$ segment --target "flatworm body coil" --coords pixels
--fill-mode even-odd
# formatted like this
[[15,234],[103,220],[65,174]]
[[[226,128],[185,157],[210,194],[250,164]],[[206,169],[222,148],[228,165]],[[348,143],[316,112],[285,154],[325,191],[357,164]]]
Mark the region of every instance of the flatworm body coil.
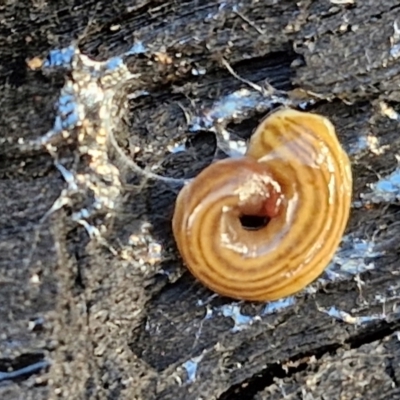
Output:
[[[227,159],[213,163],[182,189],[177,198],[173,220],[173,230],[177,245],[185,263],[194,276],[206,286],[219,294],[233,298],[258,301],[273,300],[294,294],[316,279],[329,264],[340,242],[348,220],[351,203],[352,181],[349,159],[339,143],[333,126],[327,118],[319,115],[287,109],[283,109],[272,114],[262,121],[252,136],[245,156],[241,158]],[[258,226],[245,225],[244,221],[258,220]]]

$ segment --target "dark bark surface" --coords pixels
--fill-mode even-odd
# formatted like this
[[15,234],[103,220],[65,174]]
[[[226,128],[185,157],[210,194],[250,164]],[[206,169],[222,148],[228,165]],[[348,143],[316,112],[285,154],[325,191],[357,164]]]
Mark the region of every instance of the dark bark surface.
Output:
[[[399,122],[382,113],[382,102],[400,111],[400,50],[396,51],[395,20],[400,26],[400,0],[355,1],[342,4],[323,0],[293,1],[245,1],[235,8],[235,2],[199,1],[47,1],[34,0],[30,2],[10,1],[0,7],[0,83],[1,87],[0,150],[0,399],[254,399],[400,399],[399,294],[399,208],[395,197],[367,207],[353,208],[347,234],[374,243],[379,254],[369,271],[321,286],[314,294],[300,293],[293,305],[272,314],[263,314],[264,304],[239,303],[240,313],[253,323],[240,325],[220,310],[237,302],[213,295],[185,270],[175,248],[170,225],[175,200],[179,187],[138,175],[110,148],[111,161],[119,169],[123,188],[113,217],[104,221],[107,246],[89,237],[85,228],[73,221],[72,213],[88,200],[82,196],[44,218],[67,184],[54,165],[54,157],[43,147],[35,149],[23,145],[49,131],[54,124],[56,103],[69,72],[59,68],[48,70],[35,68],[32,60],[44,60],[52,49],[74,45],[96,61],[124,54],[136,42],[144,42],[146,53],[124,57],[130,72],[141,75],[120,92],[118,113],[108,116],[116,127],[113,135],[128,155],[130,151],[140,166],[156,166],[155,172],[173,177],[192,177],[212,161],[216,139],[211,132],[190,136],[186,119],[211,106],[219,98],[247,86],[232,75],[220,60],[225,59],[241,77],[257,84],[266,79],[279,90],[305,89],[318,99],[311,110],[332,118],[345,149],[353,149],[354,200],[371,190],[367,186],[396,169],[400,150]],[[85,166],[75,141],[62,141],[57,144],[57,156],[74,171]],[[265,113],[255,111],[248,119],[228,127],[246,139]],[[382,316],[363,323],[340,320],[322,312],[334,307],[355,317]],[[186,151],[172,154],[166,146],[188,137]],[[162,245],[162,262],[153,262],[148,248],[153,243]],[[360,149],[356,146],[366,136],[380,143]],[[188,361],[198,365],[195,376],[191,376]],[[145,90],[148,94],[129,99],[137,90]],[[142,224],[150,223],[149,232]]]

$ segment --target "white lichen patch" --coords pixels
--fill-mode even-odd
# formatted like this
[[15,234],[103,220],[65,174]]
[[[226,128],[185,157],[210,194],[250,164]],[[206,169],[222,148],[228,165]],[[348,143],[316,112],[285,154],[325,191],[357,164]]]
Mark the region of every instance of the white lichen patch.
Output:
[[142,222],[138,231],[131,234],[128,240],[128,244],[121,249],[120,253],[120,257],[125,260],[134,262],[136,268],[141,268],[145,272],[149,272],[153,270],[152,268],[159,264],[162,260],[163,250],[163,246],[155,239],[151,233],[152,226],[147,222]]
[[400,116],[398,112],[395,111],[393,107],[390,106],[390,105],[383,101],[379,102],[379,107],[381,115],[390,119],[399,121],[400,120]]
[[251,316],[242,314],[239,304],[231,303],[233,304],[228,304],[224,305],[219,308],[219,312],[226,317],[230,317],[234,321],[234,325],[231,330],[232,332],[236,332],[240,331],[244,329],[255,322],[261,320],[260,316]]
[[191,383],[195,382],[196,378],[197,371],[199,364],[202,360],[204,356],[204,353],[203,353],[199,355],[200,356],[190,358],[190,359],[183,363],[182,366],[186,372],[187,376],[187,379],[185,383]]
[[382,155],[391,147],[388,145],[381,145],[378,137],[373,134],[369,133],[370,134],[365,134],[358,137],[356,141],[354,141],[348,145],[348,153],[353,156],[357,156],[358,154],[363,152],[368,151],[378,156]]
[[231,328],[231,332],[234,333],[239,332],[246,329],[255,323],[260,322],[264,316],[278,313],[296,304],[296,300],[294,296],[290,296],[280,300],[267,302],[258,315],[248,315],[242,312],[241,307],[241,302],[233,302],[219,307],[208,309],[204,320],[209,319],[214,315],[223,315],[224,317],[228,317],[232,319],[234,323],[233,327]]
[[354,316],[347,312],[337,309],[334,305],[328,309],[320,307],[318,309],[322,312],[336,319],[352,325],[360,325],[369,323],[375,321],[383,320],[387,318],[387,317],[384,313],[380,314],[376,314],[367,316]]
[[[73,209],[72,219],[84,227],[91,238],[95,237],[105,244],[102,238],[107,229],[106,221],[114,215],[123,189],[119,170],[110,158],[110,148],[114,149],[124,162],[136,172],[146,178],[163,180],[168,182],[181,183],[185,181],[166,178],[140,168],[124,152],[117,144],[114,135],[122,116],[127,109],[128,93],[124,94],[124,88],[136,82],[140,75],[131,73],[124,62],[124,56],[142,53],[146,50],[141,43],[136,43],[130,50],[120,56],[114,57],[102,62],[96,61],[81,53],[77,47],[71,46],[64,49],[55,49],[50,52],[46,61],[41,63],[43,69],[64,68],[68,73],[65,83],[60,93],[56,106],[56,115],[52,129],[39,138],[29,142],[20,141],[21,151],[37,150],[44,147],[53,156],[55,165],[67,184],[56,201],[40,221],[39,226],[52,213],[67,205]],[[161,251],[160,244],[149,242],[139,245],[141,249],[140,259],[145,263],[157,264]],[[67,166],[60,151],[67,146],[73,149],[76,161],[73,167]],[[138,95],[148,92],[139,88],[134,93]],[[29,260],[36,245],[37,238],[35,236]],[[114,254],[118,253],[107,245]],[[143,240],[148,240],[146,234]]]
[[[122,189],[119,170],[112,162],[109,157],[110,138],[113,134],[121,112],[115,100],[126,83],[138,77],[129,72],[121,57],[115,57],[109,60],[102,62],[95,61],[80,53],[79,49],[72,47],[64,49],[51,51],[43,68],[64,67],[70,71],[56,105],[56,116],[52,130],[30,143],[25,144],[25,147],[37,147],[44,146],[54,158],[56,166],[61,173],[68,185],[54,205],[52,211],[60,208],[67,204],[74,208],[73,219],[85,227],[90,236],[100,236],[105,227],[101,221],[99,226],[94,226],[90,221],[91,217],[100,216],[106,219],[113,215]],[[59,150],[65,143],[74,146],[77,160],[76,168],[70,169],[61,161]],[[79,209],[79,205],[71,199],[77,194],[93,198],[92,203]]]
[[299,106],[299,102],[290,100],[285,92],[278,91],[265,82],[266,88],[242,79],[235,74],[228,64],[226,64],[229,71],[237,78],[251,87],[249,88],[242,88],[215,101],[211,108],[205,109],[200,113],[189,121],[189,131],[194,132],[209,131],[216,134],[218,150],[219,149],[231,157],[236,157],[243,156],[247,149],[246,141],[237,137],[226,129],[227,125],[232,122],[239,123],[258,113],[265,113],[277,106],[285,105],[294,107]]
[[[364,203],[397,203],[400,199],[400,166],[398,166],[393,172],[386,176],[381,178],[377,181],[368,185],[372,191],[368,193],[363,193],[359,196]],[[396,156],[399,165],[400,163],[400,156]]]
[[390,38],[390,42],[391,46],[390,50],[390,54],[393,59],[396,59],[400,57],[400,30],[399,23],[396,19],[393,24],[393,34]]
[[379,258],[385,254],[381,251],[375,251],[376,242],[358,238],[353,235],[346,235],[343,238],[340,246],[328,267],[321,278],[321,282],[343,280],[375,268],[374,260]]

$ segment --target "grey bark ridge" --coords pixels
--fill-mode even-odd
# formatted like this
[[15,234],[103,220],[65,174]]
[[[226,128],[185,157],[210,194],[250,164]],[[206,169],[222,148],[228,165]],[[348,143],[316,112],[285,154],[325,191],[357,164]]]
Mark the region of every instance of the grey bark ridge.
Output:
[[[314,0],[302,1],[190,2],[152,1],[77,2],[66,0],[60,2],[14,1],[0,7],[0,83],[2,89],[0,127],[0,398],[5,399],[275,399],[332,399],[355,398],[399,399],[399,347],[398,210],[399,100],[399,0],[345,2]],[[190,132],[189,122],[210,112],[217,103],[242,90],[256,91],[227,70],[226,63],[242,78],[262,87],[267,82],[298,105],[304,99],[312,111],[328,116],[336,126],[340,140],[351,155],[355,180],[352,216],[340,251],[322,280],[288,301],[276,304],[239,303],[214,295],[196,281],[183,267],[174,246],[170,224],[175,197],[184,179],[192,178],[212,161],[222,138],[246,140],[268,109],[251,104],[247,112],[223,127],[227,132],[212,128]],[[142,169],[178,180],[160,180],[133,169],[110,142],[110,131],[126,155]],[[117,89],[107,73],[113,69],[130,77]],[[50,131],[55,136],[43,146],[38,139]],[[76,89],[86,78],[97,85]],[[88,65],[72,65],[81,59]]]

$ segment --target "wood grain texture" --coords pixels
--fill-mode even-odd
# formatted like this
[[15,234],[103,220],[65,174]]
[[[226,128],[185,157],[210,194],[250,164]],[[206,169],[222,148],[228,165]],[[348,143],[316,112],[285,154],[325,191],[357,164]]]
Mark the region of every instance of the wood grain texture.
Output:
[[[143,148],[137,159],[143,165],[160,165],[159,170],[170,176],[195,175],[211,161],[215,143],[211,134],[191,139],[186,155],[163,152],[170,141],[188,133],[185,118],[178,103],[190,113],[243,86],[219,62],[221,54],[242,77],[257,83],[266,78],[277,88],[287,90],[299,86],[329,97],[333,88],[335,99],[331,102],[320,101],[313,111],[329,117],[337,128],[339,139],[345,147],[355,144],[363,135],[371,134],[390,148],[381,156],[365,150],[354,158],[355,198],[376,180],[376,173],[386,175],[397,166],[395,155],[399,153],[398,123],[378,114],[373,102],[380,99],[398,100],[398,64],[387,58],[398,0],[363,1],[351,6],[333,6],[327,1],[245,1],[239,13],[232,11],[233,1],[222,8],[214,1],[205,2],[145,1],[135,2],[122,0],[106,2],[65,0],[61,2],[14,1],[0,7],[0,82],[1,88],[0,139],[0,234],[1,242],[0,263],[0,371],[18,370],[44,357],[52,361],[52,368],[41,370],[0,387],[0,398],[7,400],[56,398],[73,399],[257,399],[278,391],[274,378],[283,379],[297,394],[305,390],[322,399],[321,391],[306,380],[315,373],[313,355],[324,380],[324,390],[335,398],[338,380],[328,370],[330,364],[338,375],[348,356],[358,359],[358,354],[379,354],[386,340],[391,344],[382,360],[388,363],[387,369],[368,361],[356,366],[366,377],[368,389],[378,379],[389,398],[398,399],[398,350],[392,334],[399,329],[398,300],[398,242],[392,241],[399,233],[397,204],[382,204],[367,210],[354,210],[347,231],[366,239],[374,238],[384,251],[384,255],[374,261],[374,268],[359,277],[328,285],[314,295],[301,295],[295,305],[275,315],[264,315],[245,329],[233,332],[234,321],[216,310],[230,302],[223,298],[214,298],[183,269],[174,247],[170,223],[177,190],[157,181],[144,184],[121,164],[122,177],[127,188],[107,240],[118,249],[134,233],[140,234],[141,222],[152,223],[151,235],[165,248],[161,265],[151,266],[114,256],[105,248],[89,241],[84,229],[71,222],[69,209],[58,211],[41,226],[37,224],[65,186],[47,151],[20,153],[18,141],[36,137],[50,130],[55,116],[54,106],[65,79],[66,71],[45,72],[28,70],[25,61],[76,41],[84,53],[103,60],[129,49],[134,39],[144,40],[151,52],[166,52],[174,62],[161,66],[153,61],[155,56],[131,57],[127,61],[132,72],[141,71],[143,79],[127,91],[145,88],[151,95],[130,101],[116,138],[122,145]],[[387,312],[386,321],[353,326],[336,320],[319,310],[333,306],[358,316]],[[256,115],[233,129],[246,138],[265,115]],[[184,363],[202,355],[194,382],[188,383]],[[262,305],[241,304],[242,315],[261,316]],[[39,227],[40,233],[36,251],[29,265],[24,264]],[[347,381],[340,396],[352,398],[358,386]],[[63,149],[63,159],[73,165],[76,154],[74,147]],[[206,75],[192,76],[192,66],[206,69]],[[208,310],[213,310],[213,318],[206,318]],[[344,20],[350,26],[341,30]]]

